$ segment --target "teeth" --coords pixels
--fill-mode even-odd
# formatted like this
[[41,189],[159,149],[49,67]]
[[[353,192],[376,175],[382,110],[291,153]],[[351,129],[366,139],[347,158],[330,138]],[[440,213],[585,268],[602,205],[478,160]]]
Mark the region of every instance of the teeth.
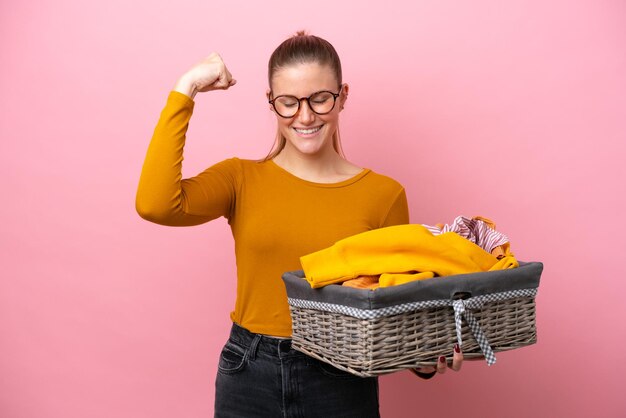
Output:
[[298,132],[304,134],[311,134],[316,132],[320,130],[321,128],[321,126],[318,127],[309,129],[301,129],[293,128]]

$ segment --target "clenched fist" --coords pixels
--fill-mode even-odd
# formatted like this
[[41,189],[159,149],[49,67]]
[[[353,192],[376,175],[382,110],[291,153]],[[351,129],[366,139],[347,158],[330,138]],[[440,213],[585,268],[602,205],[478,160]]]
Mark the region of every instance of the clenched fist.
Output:
[[228,70],[219,54],[215,53],[211,53],[210,55],[195,65],[181,77],[175,85],[174,90],[193,98],[197,92],[203,92],[220,89],[225,90],[236,84],[236,80],[232,78],[232,74]]

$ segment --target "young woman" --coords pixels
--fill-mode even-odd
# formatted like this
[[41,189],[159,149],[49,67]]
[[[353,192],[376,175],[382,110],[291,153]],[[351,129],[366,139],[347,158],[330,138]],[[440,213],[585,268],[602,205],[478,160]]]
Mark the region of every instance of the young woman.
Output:
[[[343,82],[339,57],[331,44],[321,38],[300,32],[282,43],[271,56],[268,68],[268,107],[275,114],[278,128],[274,147],[266,158],[260,161],[231,158],[218,163],[192,178],[182,179],[181,172],[186,132],[198,92],[232,88],[236,82],[219,55],[214,53],[193,67],[178,80],[162,112],[147,153],[138,187],[136,207],[142,218],[162,225],[175,226],[198,225],[222,216],[227,218],[234,237],[237,269],[237,299],[231,317],[233,323],[231,333],[219,359],[215,398],[215,417],[379,417],[378,379],[357,377],[291,349],[291,322],[282,272],[300,269],[299,257],[329,246],[342,238],[372,229],[409,222],[406,196],[403,187],[392,179],[351,163],[343,157],[339,135],[339,116],[347,101],[349,86]],[[426,378],[447,368],[444,360],[436,368],[425,368],[416,373]],[[457,349],[454,353],[453,370],[459,370],[463,355]]]

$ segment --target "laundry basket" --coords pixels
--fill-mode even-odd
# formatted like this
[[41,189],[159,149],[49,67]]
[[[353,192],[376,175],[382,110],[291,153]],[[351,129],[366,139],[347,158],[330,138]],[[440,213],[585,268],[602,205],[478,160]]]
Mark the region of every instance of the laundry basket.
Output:
[[543,266],[541,262],[520,262],[520,267],[512,269],[432,278],[374,290],[353,288],[334,284],[312,290],[302,271],[286,272],[282,277],[286,286],[293,327],[292,347],[310,356],[326,362],[340,369],[362,377],[381,375],[411,368],[435,364],[440,355],[451,361],[453,344],[460,343],[465,358],[484,357],[489,365],[495,364],[495,352],[515,349],[536,343],[535,299]]

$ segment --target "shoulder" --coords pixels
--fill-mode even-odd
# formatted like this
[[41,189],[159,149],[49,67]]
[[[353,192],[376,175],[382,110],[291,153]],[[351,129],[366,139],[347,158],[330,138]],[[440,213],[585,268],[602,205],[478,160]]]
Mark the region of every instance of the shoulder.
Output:
[[215,164],[213,167],[236,178],[240,181],[251,181],[254,179],[262,179],[272,175],[273,172],[267,161],[247,159],[236,157],[232,157]]
[[245,170],[253,170],[261,168],[266,165],[264,161],[248,159],[240,158],[235,156],[223,160],[214,165],[227,168],[230,168],[242,171]]
[[401,183],[391,177],[377,173],[372,173],[372,177],[377,184],[378,193],[378,198],[387,202],[386,212],[380,223],[380,227],[404,224],[408,224],[410,221],[407,196],[405,189]]
[[379,188],[392,192],[397,192],[404,191],[403,185],[392,177],[370,170],[366,177],[367,181],[371,184]]
[[221,171],[228,171],[232,172],[241,171],[243,167],[242,164],[242,160],[236,157],[232,157],[223,160],[212,165],[210,169]]
[[235,166],[243,172],[251,173],[256,172],[260,172],[264,171],[268,169],[268,161],[248,159],[234,157],[227,160],[231,164]]

